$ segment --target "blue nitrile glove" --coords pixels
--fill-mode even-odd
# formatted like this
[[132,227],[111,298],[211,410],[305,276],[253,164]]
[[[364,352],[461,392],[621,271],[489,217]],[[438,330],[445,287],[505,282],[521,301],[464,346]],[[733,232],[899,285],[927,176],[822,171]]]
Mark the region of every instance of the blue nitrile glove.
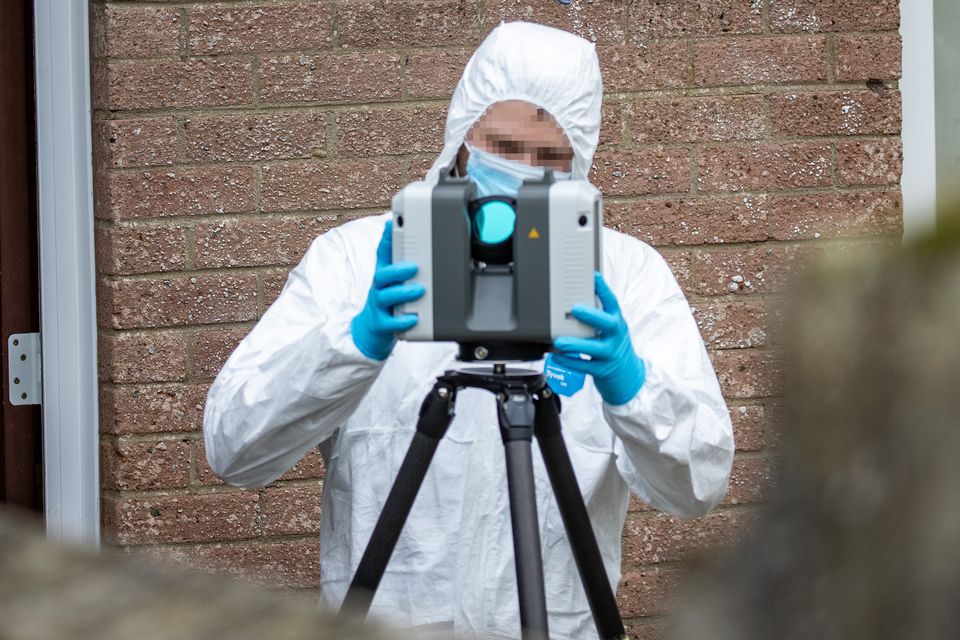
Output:
[[397,341],[396,333],[407,331],[416,325],[418,318],[414,313],[394,318],[392,310],[395,305],[413,301],[424,295],[426,289],[420,284],[403,284],[417,273],[418,266],[410,262],[392,263],[392,221],[388,221],[377,249],[377,266],[364,308],[352,321],[350,327],[353,340],[358,349],[369,358],[382,361],[388,357]]
[[[603,311],[577,304],[571,311],[573,317],[597,329],[597,337],[591,338],[557,337],[553,343],[557,351],[552,357],[553,362],[570,370],[590,374],[593,378],[595,385],[605,402],[611,405],[623,405],[634,398],[645,381],[645,366],[633,349],[627,324],[621,313],[617,299],[600,274],[595,273],[596,293],[602,303]],[[589,360],[582,359],[581,354],[589,356]]]

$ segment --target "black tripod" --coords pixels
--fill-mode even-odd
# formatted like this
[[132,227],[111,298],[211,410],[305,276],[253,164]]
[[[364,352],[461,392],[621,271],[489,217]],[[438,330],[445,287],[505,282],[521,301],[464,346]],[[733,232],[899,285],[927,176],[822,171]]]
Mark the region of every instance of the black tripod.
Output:
[[509,372],[503,364],[495,364],[492,370],[479,368],[447,372],[439,377],[422,404],[416,431],[346,596],[341,611],[360,616],[366,615],[436,449],[453,419],[456,391],[467,387],[487,389],[496,396],[500,429],[505,449],[508,487],[518,587],[522,636],[524,640],[545,640],[548,636],[546,601],[531,450],[532,436],[536,436],[598,632],[602,639],[625,639],[625,631],[561,432],[559,400],[550,390],[543,375],[528,371]]

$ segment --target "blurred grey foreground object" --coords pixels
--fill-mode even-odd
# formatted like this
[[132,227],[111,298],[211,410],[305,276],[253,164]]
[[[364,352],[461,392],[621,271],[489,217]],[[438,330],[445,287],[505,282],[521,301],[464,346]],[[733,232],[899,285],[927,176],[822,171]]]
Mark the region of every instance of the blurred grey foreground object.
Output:
[[41,526],[0,509],[0,637],[4,640],[152,640],[156,639],[199,640],[296,639],[383,640],[409,637],[360,623],[343,623],[305,603],[294,602],[276,593],[242,586],[217,578],[192,576],[181,571],[164,570],[105,552],[101,556],[46,542]]
[[709,574],[696,579],[677,608],[673,637],[685,640],[931,639],[960,637],[960,218],[946,219],[937,237],[891,255],[828,260],[803,278],[796,293],[788,334],[792,353],[778,490],[751,537]]

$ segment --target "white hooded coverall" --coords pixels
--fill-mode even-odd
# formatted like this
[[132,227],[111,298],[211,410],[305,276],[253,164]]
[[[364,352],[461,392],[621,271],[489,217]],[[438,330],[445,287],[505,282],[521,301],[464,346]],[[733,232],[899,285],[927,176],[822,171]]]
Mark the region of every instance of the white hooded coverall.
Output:
[[[209,392],[204,415],[205,450],[212,469],[229,484],[247,487],[266,486],[321,442],[327,460],[320,533],[321,601],[339,607],[413,435],[421,402],[440,374],[456,365],[454,343],[398,343],[389,359],[379,363],[362,355],[351,338],[349,323],[363,308],[375,267],[375,250],[389,214],[350,221],[318,237],[289,278],[281,294],[224,365]],[[686,518],[703,515],[720,501],[726,490],[733,454],[732,428],[718,383],[687,302],[664,260],[649,245],[605,228],[602,273],[619,300],[636,352],[646,365],[646,381],[636,397],[623,406],[605,405],[588,376],[582,391],[562,401],[564,436],[613,587],[620,581],[621,537],[630,491],[657,509]],[[462,637],[518,638],[520,627],[504,457],[493,397],[483,390],[467,389],[458,393],[455,418],[437,451],[372,605],[371,615],[406,626],[447,623]],[[598,140],[602,86],[594,45],[572,34],[539,25],[511,22],[495,29],[472,56],[453,95],[446,124],[444,148],[426,177],[433,182],[454,157],[471,125],[493,103],[517,98],[541,106],[559,122],[574,149],[573,179],[586,178]],[[533,452],[551,638],[596,638],[595,628],[537,445]]]

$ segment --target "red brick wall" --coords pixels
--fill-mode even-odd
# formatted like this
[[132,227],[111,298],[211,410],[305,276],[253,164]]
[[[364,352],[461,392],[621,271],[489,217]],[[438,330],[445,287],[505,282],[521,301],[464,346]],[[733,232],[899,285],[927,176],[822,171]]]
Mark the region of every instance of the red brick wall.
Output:
[[265,0],[258,2],[99,2],[93,12],[96,187],[104,536],[109,541],[203,566],[247,572],[271,584],[306,590],[317,584],[316,539],[323,466],[314,455],[264,491],[239,491],[220,484],[205,465],[200,429],[205,390],[230,351],[276,296],[289,270],[315,235],[350,218],[382,211],[397,188],[422,174],[441,145],[445,107],[468,54],[500,19],[530,19],[566,28],[597,41],[606,87],[603,130],[592,179],[605,193],[608,224],[656,245],[671,263],[695,310],[731,408],[739,447],[729,495],[719,511],[691,524],[634,506],[627,521],[622,606],[640,636],[656,635],[667,596],[686,558],[736,538],[770,484],[770,425],[775,421],[779,366],[771,330],[790,265],[820,247],[900,232],[900,51],[897,0],[636,0],[629,2],[477,0]]

